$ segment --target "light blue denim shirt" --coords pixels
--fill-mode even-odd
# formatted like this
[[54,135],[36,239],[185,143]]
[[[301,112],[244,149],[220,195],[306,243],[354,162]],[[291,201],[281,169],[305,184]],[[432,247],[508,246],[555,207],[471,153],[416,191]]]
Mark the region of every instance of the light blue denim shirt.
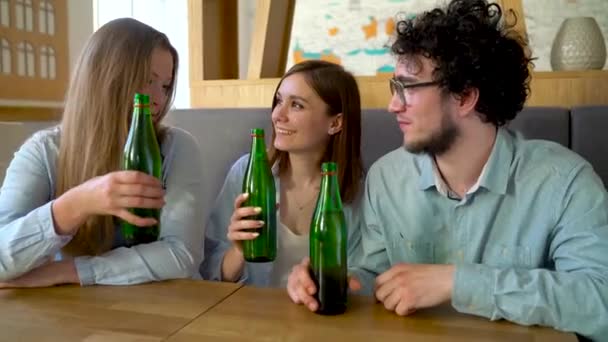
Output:
[[608,335],[608,195],[601,181],[589,163],[576,154],[558,144],[546,141],[525,140],[520,136],[501,128],[477,189],[460,200],[451,199],[439,192],[434,174],[432,156],[411,154],[400,148],[384,156],[373,165],[368,174],[363,203],[365,224],[362,229],[363,256],[360,266],[353,270],[363,281],[366,292],[370,293],[376,276],[398,263],[456,264],[451,303],[457,311],[496,319],[505,319],[524,325],[543,325],[566,331],[574,331],[594,339],[606,339]]
[[[225,252],[233,246],[227,239],[227,231],[234,208],[234,201],[237,196],[242,193],[242,184],[248,162],[249,156],[248,154],[241,157],[231,168],[226,178],[223,186],[217,198],[206,228],[205,249],[204,261],[200,267],[200,274],[205,279],[221,281],[221,265]],[[360,196],[350,205],[344,205],[344,211],[348,232],[348,263],[354,262],[353,257],[360,248],[361,235],[360,228],[363,221],[359,210]],[[262,263],[246,263],[244,270],[239,282],[262,287],[270,287],[270,275],[276,262]],[[275,183],[277,195],[279,201],[280,187],[279,179],[275,171]],[[280,206],[277,212],[277,223],[280,222]],[[300,260],[309,255],[303,255],[298,258]]]
[[[127,248],[122,246],[122,236],[117,233],[114,249],[102,255],[78,257],[74,259],[81,285],[97,284],[123,285],[177,278],[192,277],[201,261],[204,233],[200,209],[201,201],[201,174],[202,166],[198,144],[190,134],[178,128],[168,128],[161,147],[163,157],[163,181],[166,188],[165,203],[161,213],[161,231],[159,241]],[[0,192],[0,281],[10,280],[54,258],[72,237],[56,235],[50,207],[54,198],[60,135],[60,127],[55,127],[35,133],[16,153],[7,170],[6,177]]]

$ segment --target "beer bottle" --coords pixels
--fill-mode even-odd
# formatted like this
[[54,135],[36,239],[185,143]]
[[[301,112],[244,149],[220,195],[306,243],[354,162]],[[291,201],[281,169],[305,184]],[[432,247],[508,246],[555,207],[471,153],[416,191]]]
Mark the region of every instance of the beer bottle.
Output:
[[333,162],[322,163],[322,179],[318,198],[311,222],[309,247],[310,251],[310,271],[311,277],[315,283],[317,290],[315,297],[319,305],[317,313],[325,315],[341,314],[346,310],[347,294],[347,229],[340,194],[340,190],[337,175],[337,164]]
[[[122,170],[135,170],[143,172],[153,176],[160,180],[162,176],[162,162],[160,150],[153,123],[150,107],[150,99],[149,95],[141,94],[135,94],[132,118],[130,128],[125,146],[123,151]],[[123,237],[127,246],[131,246],[144,243],[149,243],[157,240],[160,232],[160,209],[133,208],[129,210],[136,215],[142,217],[154,217],[159,223],[153,226],[143,227],[138,227],[121,219],[121,228]]]
[[269,262],[274,260],[276,256],[277,242],[276,211],[276,192],[274,180],[269,163],[265,146],[264,135],[264,130],[259,128],[253,128],[251,132],[252,141],[250,154],[247,169],[243,181],[242,192],[250,195],[243,205],[245,207],[259,207],[263,210],[258,214],[247,218],[249,220],[259,220],[265,222],[261,228],[248,230],[251,232],[256,232],[260,234],[255,239],[243,241],[243,254],[246,261],[251,262]]

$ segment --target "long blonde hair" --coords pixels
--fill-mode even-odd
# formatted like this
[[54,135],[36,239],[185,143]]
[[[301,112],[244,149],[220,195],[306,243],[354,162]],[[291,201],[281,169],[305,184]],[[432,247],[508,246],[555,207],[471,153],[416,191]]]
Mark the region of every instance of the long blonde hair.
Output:
[[[161,118],[165,116],[174,98],[178,60],[177,52],[164,34],[151,27],[131,18],[120,18],[107,23],[97,30],[87,42],[78,60],[67,91],[61,125],[61,139],[58,159],[56,197],[92,178],[119,170],[124,145],[128,132],[134,94],[145,85],[151,74],[151,58],[154,48],[163,48],[173,55],[173,76],[165,105],[158,114]],[[114,238],[115,223],[112,216],[90,216],[63,251],[70,255],[98,255],[111,249]],[[161,125],[156,125],[157,136],[163,137]]]

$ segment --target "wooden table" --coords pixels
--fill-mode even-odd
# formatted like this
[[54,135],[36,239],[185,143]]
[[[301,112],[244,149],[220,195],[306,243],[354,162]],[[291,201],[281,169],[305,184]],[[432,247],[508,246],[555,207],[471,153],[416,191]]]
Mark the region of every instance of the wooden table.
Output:
[[161,341],[180,329],[238,289],[240,285],[235,284],[186,280],[173,281],[133,286],[97,286],[89,287],[67,286],[37,289],[0,289],[0,341],[85,341],[89,342],[104,341]]
[[189,280],[182,280],[126,287],[100,286],[87,287],[67,286],[38,289],[0,289],[0,341],[172,341],[292,341],[315,340],[328,341],[504,341],[515,342],[538,341],[576,341],[575,336],[546,328],[520,326],[506,322],[491,322],[486,319],[457,313],[448,306],[418,312],[408,317],[400,317],[386,310],[371,298],[352,296],[346,314],[332,317],[317,315],[291,303],[284,290],[243,287],[236,284]]
[[458,313],[449,306],[420,311],[408,317],[400,317],[386,310],[372,298],[356,296],[351,297],[348,310],[344,315],[334,316],[324,316],[313,314],[303,307],[292,304],[285,291],[280,290],[243,287],[206,313],[200,316],[167,340],[171,342],[192,341],[370,341],[501,341],[515,342],[538,341],[557,342],[564,341],[576,341],[574,334],[565,334],[548,328],[519,326],[505,321],[491,322],[486,319]]

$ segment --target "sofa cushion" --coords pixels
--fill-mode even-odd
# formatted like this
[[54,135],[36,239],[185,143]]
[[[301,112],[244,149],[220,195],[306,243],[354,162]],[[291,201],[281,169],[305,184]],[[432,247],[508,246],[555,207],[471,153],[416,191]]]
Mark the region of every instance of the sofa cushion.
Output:
[[570,126],[569,109],[557,107],[525,107],[507,127],[519,131],[528,139],[542,139],[557,142],[566,147],[570,147],[570,135],[569,137]]
[[571,111],[571,148],[591,163],[601,178],[605,186],[608,187],[608,136],[603,129],[608,129],[608,106],[582,106],[578,107],[573,107]]

